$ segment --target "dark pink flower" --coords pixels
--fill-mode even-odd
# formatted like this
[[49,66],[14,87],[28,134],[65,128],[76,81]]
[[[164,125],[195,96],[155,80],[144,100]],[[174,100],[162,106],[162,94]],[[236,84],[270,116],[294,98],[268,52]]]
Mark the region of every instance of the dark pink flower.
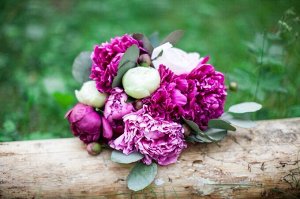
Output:
[[118,69],[118,65],[124,53],[129,47],[133,45],[137,45],[143,52],[144,50],[142,47],[142,42],[134,39],[134,38],[127,34],[120,37],[113,38],[109,43],[107,42],[103,43],[99,46],[95,46],[94,50],[91,56],[92,61],[92,65],[90,77],[91,79],[96,81],[96,86],[99,91],[109,93],[112,89],[111,85],[114,78],[117,74]]
[[106,102],[104,112],[104,116],[105,116],[112,127],[113,131],[118,135],[122,134],[123,132],[124,127],[122,117],[127,114],[131,112],[133,109],[133,105],[130,103],[126,103],[128,97],[126,93],[120,88],[117,87],[113,89],[112,88],[111,93]]
[[154,160],[161,165],[166,165],[171,164],[176,162],[179,156],[183,149],[187,147],[187,146],[184,140],[183,129],[181,125],[177,123],[154,118],[148,114],[147,106],[144,106],[143,108],[136,112],[131,113],[124,116],[123,119],[125,125],[124,134],[123,134],[115,140],[109,143],[111,147],[117,150],[121,150],[125,154],[129,154],[133,152],[139,152],[144,155],[143,162],[149,165]]
[[214,69],[212,65],[206,63],[209,58],[204,58],[200,64],[188,74],[183,74],[178,76],[164,66],[162,64],[159,68],[160,75],[162,80],[161,83],[160,88],[155,91],[150,97],[143,100],[143,103],[149,105],[149,110],[152,116],[170,120],[178,121],[183,117],[187,119],[192,120],[197,123],[202,130],[206,129],[209,120],[220,117],[224,111],[224,105],[227,93],[224,83],[224,75]]
[[107,123],[105,118],[100,116],[92,107],[79,103],[66,113],[65,118],[67,118],[70,124],[70,127],[74,136],[78,136],[83,142],[87,144],[93,142],[97,142],[102,134],[104,138],[108,139],[110,140],[112,136],[112,132],[111,128]]

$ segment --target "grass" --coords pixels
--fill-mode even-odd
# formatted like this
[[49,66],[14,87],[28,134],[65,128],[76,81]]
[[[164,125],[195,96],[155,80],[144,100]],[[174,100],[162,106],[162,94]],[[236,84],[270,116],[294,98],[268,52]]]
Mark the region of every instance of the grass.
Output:
[[[176,29],[186,29],[186,34],[178,46],[188,51],[198,51],[202,55],[211,55],[211,61],[218,70],[226,74],[227,82],[234,81],[238,83],[238,92],[229,92],[226,107],[238,102],[255,100],[263,104],[264,109],[254,117],[258,119],[268,119],[300,116],[300,101],[298,96],[300,81],[299,39],[294,39],[299,29],[297,22],[300,4],[297,0],[270,0],[260,1],[242,0],[222,1],[198,0],[181,1],[177,0],[153,1],[144,1],[140,0],[126,1],[118,0],[112,1],[46,0],[42,1],[34,0],[23,1],[13,0],[2,0],[0,4],[0,71],[0,105],[0,141],[22,140],[72,136],[67,123],[63,118],[66,111],[75,104],[74,90],[81,86],[72,79],[71,68],[73,60],[78,53],[84,50],[92,50],[94,45],[101,43],[116,35],[120,35],[125,33],[140,32],[150,35],[154,32],[159,32],[161,37]],[[285,13],[288,9],[294,7],[293,13]],[[262,34],[266,35],[265,42],[262,41]],[[276,37],[280,32],[280,38]],[[264,51],[264,57],[260,56]],[[283,23],[278,23],[280,19]]]

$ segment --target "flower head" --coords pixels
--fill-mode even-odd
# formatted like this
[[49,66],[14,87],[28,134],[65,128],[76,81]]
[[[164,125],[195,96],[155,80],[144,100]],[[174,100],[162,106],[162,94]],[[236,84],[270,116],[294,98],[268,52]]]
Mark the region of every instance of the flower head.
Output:
[[146,105],[143,108],[136,112],[131,113],[124,116],[123,118],[125,125],[124,134],[123,134],[115,140],[109,143],[112,148],[123,151],[124,154],[129,154],[133,152],[139,152],[144,155],[143,162],[146,164],[151,164],[152,160],[158,161],[156,162],[161,165],[166,165],[171,164],[176,162],[179,156],[183,149],[187,147],[187,146],[184,140],[183,129],[180,124],[159,119],[155,119],[147,113],[148,111]]
[[133,109],[133,105],[130,103],[126,103],[126,101],[128,97],[124,91],[120,88],[116,87],[117,88],[112,89],[110,96],[109,96],[105,105],[104,113],[104,117],[107,118],[108,121],[112,127],[113,131],[117,134],[119,135],[123,133],[124,126],[123,123],[122,117],[127,114],[131,112]]
[[108,124],[107,126],[106,120],[105,118],[100,116],[91,106],[83,105],[85,104],[77,103],[72,109],[67,112],[65,116],[68,120],[70,124],[70,127],[74,136],[78,136],[83,142],[87,144],[93,142],[97,142],[99,139],[101,135],[105,138],[110,140],[112,136],[112,132],[111,128]]
[[151,67],[136,67],[127,71],[123,77],[122,81],[125,92],[130,96],[137,99],[141,99],[149,96],[159,87],[160,83],[160,77],[159,72],[155,69]]
[[148,104],[151,115],[169,120],[179,121],[183,117],[192,120],[197,123],[202,130],[206,129],[209,120],[220,117],[224,111],[224,105],[226,97],[226,89],[224,83],[224,75],[214,69],[212,65],[206,63],[209,58],[205,58],[199,65],[188,74],[176,75],[164,66],[160,65],[159,71],[162,79],[161,85],[150,97],[143,100],[144,104]]
[[[184,74],[186,74],[190,72],[200,63],[202,59],[201,59],[199,54],[195,52],[191,53],[188,53],[180,49],[173,47],[170,43],[166,43],[154,49],[152,56],[153,60],[153,65],[158,69],[161,64],[165,65],[166,66],[173,72],[177,75]],[[157,56],[159,55],[157,54],[162,53],[161,56]]]
[[81,91],[75,90],[75,94],[78,101],[81,103],[91,106],[99,108],[101,108],[104,104],[107,97],[107,94],[103,93],[101,93],[96,89],[96,85],[95,81],[88,81],[83,84],[80,90]]
[[100,92],[104,92],[109,93],[112,89],[111,85],[114,78],[117,74],[118,69],[118,65],[123,55],[128,48],[133,45],[137,45],[140,49],[140,50],[144,51],[141,41],[136,40],[126,33],[125,35],[111,39],[110,43],[103,43],[99,46],[95,46],[94,50],[91,56],[92,61],[92,65],[90,77],[91,79],[96,81],[97,88]]

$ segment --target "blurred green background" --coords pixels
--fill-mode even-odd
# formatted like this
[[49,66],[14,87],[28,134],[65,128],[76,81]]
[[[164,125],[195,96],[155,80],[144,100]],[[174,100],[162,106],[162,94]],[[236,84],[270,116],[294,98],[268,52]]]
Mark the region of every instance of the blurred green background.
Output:
[[126,33],[140,32],[150,35],[154,32],[159,32],[161,38],[176,29],[184,29],[187,33],[177,46],[187,51],[198,51],[202,55],[210,55],[212,64],[227,76],[227,85],[232,81],[238,82],[238,92],[229,92],[226,107],[235,103],[256,100],[264,106],[263,110],[255,115],[255,119],[268,119],[300,116],[300,84],[299,31],[299,18],[300,0],[232,0],[228,1],[222,0],[149,1],[137,0],[130,1],[118,0],[85,1],[58,0],[46,1],[34,0],[30,1],[16,0],[0,0],[0,7],[0,114],[0,141],[5,141],[62,137],[71,137],[68,124],[64,117],[65,112],[75,104],[74,90],[82,86],[72,79],[71,68],[74,59],[78,53],[84,50],[92,51],[94,45],[108,40],[112,37]]

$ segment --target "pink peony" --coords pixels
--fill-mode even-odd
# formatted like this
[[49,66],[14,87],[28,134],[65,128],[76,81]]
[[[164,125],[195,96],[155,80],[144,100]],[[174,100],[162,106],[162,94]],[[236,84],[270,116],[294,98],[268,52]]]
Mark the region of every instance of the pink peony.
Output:
[[206,129],[209,120],[220,117],[224,111],[224,105],[226,97],[226,89],[224,83],[224,75],[221,73],[216,71],[212,65],[206,63],[209,59],[205,57],[200,64],[188,74],[184,74],[177,76],[163,65],[160,65],[159,70],[162,79],[160,87],[150,97],[143,100],[144,103],[148,105],[151,115],[155,117],[159,117],[168,120],[173,120],[178,121],[183,117],[187,119],[192,120],[197,123],[202,130]]
[[150,97],[143,100],[143,103],[149,105],[149,109],[153,117],[158,117],[162,118],[166,120],[174,120],[178,121],[182,116],[184,112],[183,106],[187,103],[187,97],[181,93],[175,81],[176,76],[171,70],[167,68],[163,65],[160,64],[159,71],[161,78],[161,82],[160,86]]
[[149,165],[154,160],[161,165],[166,165],[171,164],[176,162],[179,156],[183,149],[187,147],[187,146],[184,140],[183,129],[180,124],[159,119],[155,119],[147,113],[147,108],[145,105],[143,108],[136,112],[131,113],[124,116],[123,120],[125,124],[124,134],[123,134],[115,140],[109,143],[111,147],[117,150],[121,150],[125,154],[129,154],[133,152],[139,152],[144,155],[143,162]]
[[110,43],[103,43],[99,46],[95,46],[94,50],[91,56],[92,61],[92,65],[90,77],[91,79],[96,81],[96,85],[97,89],[101,92],[105,92],[109,93],[112,89],[111,85],[114,78],[117,74],[118,69],[118,65],[125,51],[131,46],[135,44],[143,51],[145,50],[142,47],[142,42],[136,40],[126,33],[125,35],[111,39]]
[[79,103],[66,113],[65,118],[67,118],[70,124],[70,127],[74,136],[78,136],[83,142],[87,144],[93,142],[97,142],[101,136],[101,132],[104,138],[109,139],[112,137],[112,131],[105,118],[100,116],[92,107]]
[[112,89],[111,92],[110,96],[109,96],[105,105],[104,113],[105,119],[106,117],[108,121],[112,127],[114,132],[119,135],[123,133],[124,126],[123,123],[122,117],[127,114],[131,112],[133,109],[133,105],[130,103],[126,103],[126,101],[128,97],[126,93],[121,89],[116,87],[117,88]]

